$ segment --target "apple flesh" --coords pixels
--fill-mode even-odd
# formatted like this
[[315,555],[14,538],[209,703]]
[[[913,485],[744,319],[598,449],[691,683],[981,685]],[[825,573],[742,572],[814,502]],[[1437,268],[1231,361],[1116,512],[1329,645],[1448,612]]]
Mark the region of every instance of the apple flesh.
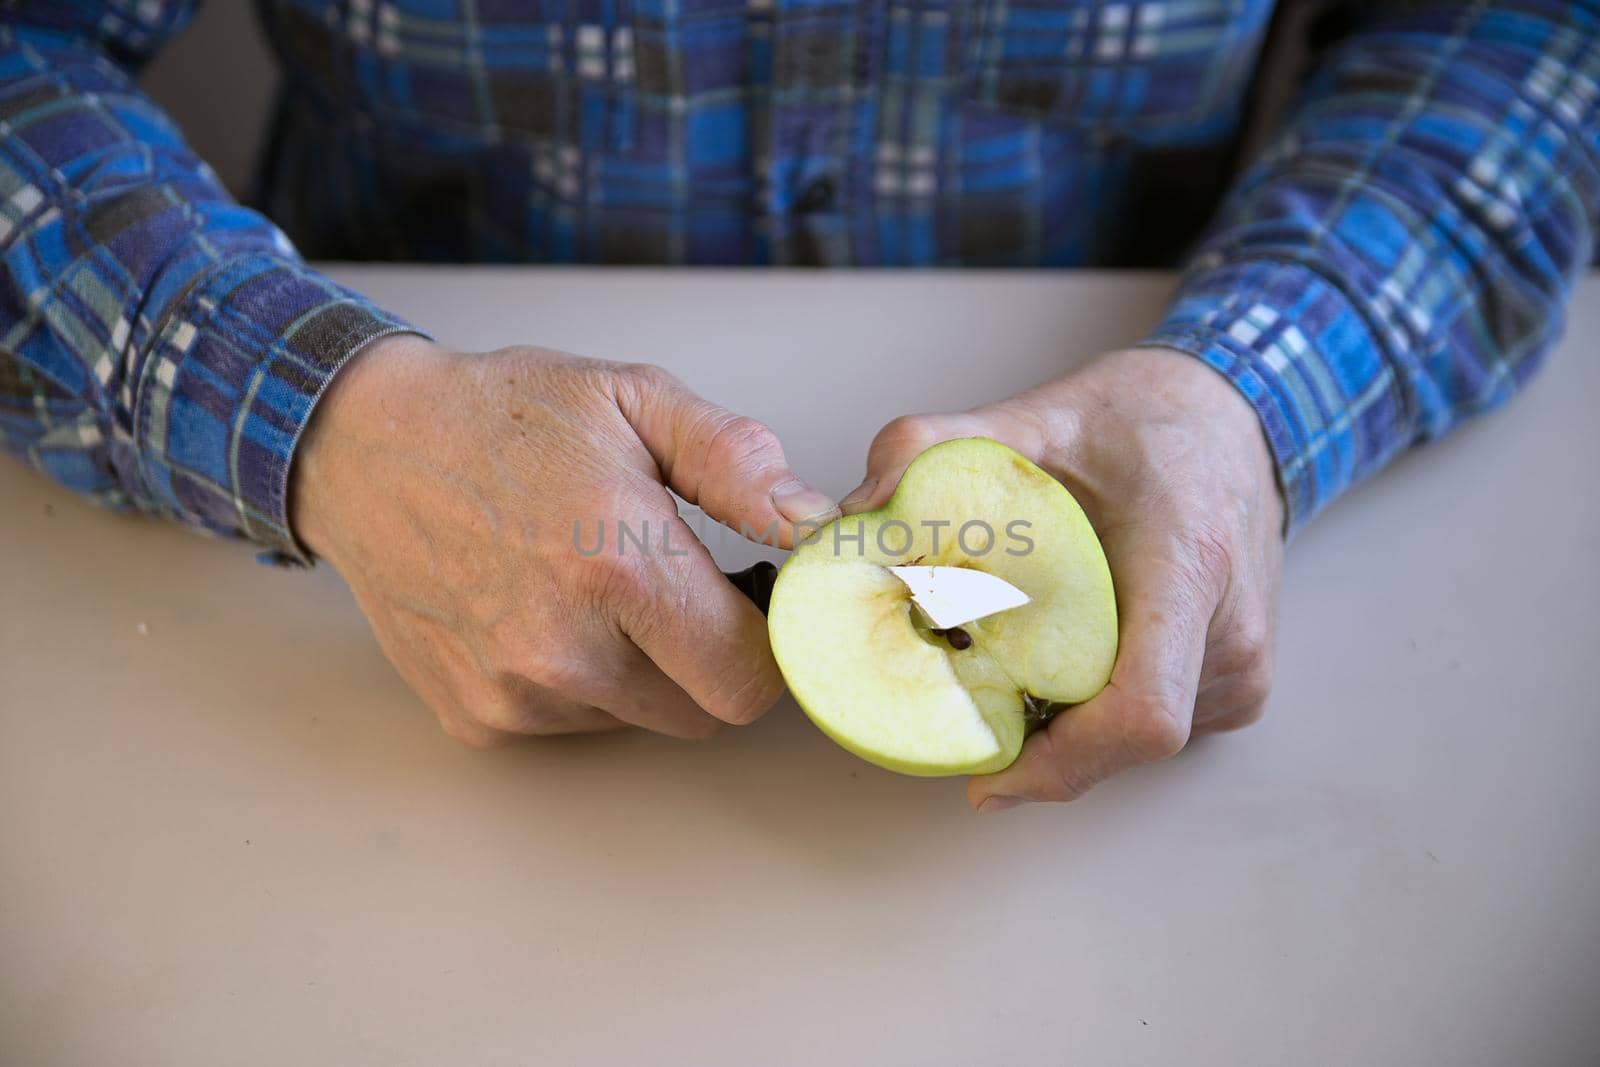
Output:
[[[1016,760],[1030,723],[1048,706],[1086,701],[1107,684],[1117,651],[1117,615],[1111,576],[1101,545],[1080,506],[1064,486],[1013,449],[987,438],[966,438],[935,445],[911,462],[890,502],[877,511],[842,518],[805,539],[779,572],[768,616],[772,647],[789,688],[809,717],[840,746],[873,763],[908,775],[933,776],[994,772]],[[1030,603],[945,631],[932,629],[915,608],[909,589],[887,568],[909,565],[973,567],[1000,577],[1028,595]]]

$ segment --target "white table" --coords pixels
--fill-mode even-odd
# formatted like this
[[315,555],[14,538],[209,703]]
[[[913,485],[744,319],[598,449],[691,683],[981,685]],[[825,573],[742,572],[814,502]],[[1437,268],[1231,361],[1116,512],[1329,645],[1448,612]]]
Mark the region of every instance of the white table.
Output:
[[[1524,398],[1343,501],[1296,542],[1289,556],[1277,691],[1265,722],[1104,786],[1077,804],[978,817],[964,806],[961,782],[896,778],[835,749],[787,702],[759,724],[699,746],[638,735],[562,740],[482,753],[451,743],[387,667],[337,575],[257,567],[248,548],[94,510],[25,469],[0,462],[0,1055],[6,1064],[953,1064],[1592,1064],[1600,1031],[1600,584],[1596,406],[1600,399],[1600,279],[1585,281],[1566,342]],[[798,467],[831,492],[853,486],[875,427],[894,414],[995,398],[1140,333],[1171,280],[1143,275],[884,275],[340,269],[338,276],[459,345],[487,347],[524,340],[667,365],[704,392],[775,425]]]

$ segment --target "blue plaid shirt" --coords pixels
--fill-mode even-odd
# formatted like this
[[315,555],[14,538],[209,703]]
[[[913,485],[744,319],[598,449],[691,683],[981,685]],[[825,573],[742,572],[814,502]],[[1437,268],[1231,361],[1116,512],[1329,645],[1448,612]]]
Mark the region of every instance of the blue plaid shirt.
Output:
[[517,261],[873,265],[1187,265],[1169,312],[1146,341],[1190,352],[1230,378],[1257,409],[1276,457],[1293,527],[1401,451],[1506,398],[1531,374],[1557,335],[1570,282],[1592,257],[1600,194],[1600,3],[1337,3],[1319,23],[1315,69],[1283,129],[1230,186],[1244,108],[1275,3],[1248,0],[262,0],[260,14],[287,75],[253,211],[235,204],[161,111],[133,87],[133,71],[189,18],[194,0],[10,0],[0,18],[0,440],[8,451],[105,504],[143,508],[299,555],[285,513],[294,446],[320,392],[352,352],[405,324],[306,267],[295,250],[315,257]]

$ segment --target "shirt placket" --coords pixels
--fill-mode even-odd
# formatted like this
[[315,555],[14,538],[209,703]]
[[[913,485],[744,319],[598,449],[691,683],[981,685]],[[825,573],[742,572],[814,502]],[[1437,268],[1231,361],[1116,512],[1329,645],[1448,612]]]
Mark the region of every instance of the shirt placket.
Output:
[[768,257],[776,264],[837,265],[855,261],[850,217],[862,193],[862,169],[856,164],[870,151],[871,125],[864,119],[871,106],[876,34],[884,0],[773,0],[771,85],[765,117],[765,149],[755,160],[762,189]]

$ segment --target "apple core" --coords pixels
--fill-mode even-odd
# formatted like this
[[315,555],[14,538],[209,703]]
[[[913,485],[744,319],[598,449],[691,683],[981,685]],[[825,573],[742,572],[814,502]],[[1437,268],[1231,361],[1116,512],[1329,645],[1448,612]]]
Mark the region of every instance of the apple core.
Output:
[[[906,774],[929,776],[994,772],[1013,762],[1029,729],[1062,707],[1087,700],[1107,683],[1117,651],[1117,615],[1111,575],[1098,539],[1077,501],[1063,485],[1010,447],[985,438],[967,438],[937,444],[914,459],[889,502],[876,512],[844,517],[805,540],[780,570],[772,595],[769,624],[773,650],[792,693],[813,722],[840,745],[875,764]],[[1002,579],[1021,594],[1016,605],[956,626],[934,627],[913,603],[911,590],[896,572],[962,567]],[[950,532],[982,525],[997,537],[956,537]]]

